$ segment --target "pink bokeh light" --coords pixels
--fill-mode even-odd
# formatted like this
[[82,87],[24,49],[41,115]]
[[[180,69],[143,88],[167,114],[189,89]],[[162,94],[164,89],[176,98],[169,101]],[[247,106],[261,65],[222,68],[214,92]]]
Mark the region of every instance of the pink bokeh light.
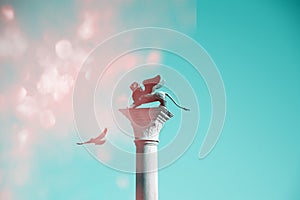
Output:
[[129,185],[129,180],[127,176],[119,176],[121,177],[117,177],[116,182],[117,186],[121,189],[126,189]]
[[12,200],[16,199],[14,198],[12,190],[6,186],[6,187],[0,189],[0,199],[3,200]]
[[5,29],[0,30],[0,59],[1,61],[1,57],[6,58],[14,58],[19,57],[24,54],[28,47],[28,42],[24,35],[17,29],[14,27],[5,27]]
[[55,46],[55,50],[58,57],[62,59],[67,59],[71,56],[73,51],[72,45],[69,40],[64,39],[59,41],[58,41]]
[[147,58],[147,62],[150,63],[159,63],[161,60],[161,54],[157,51],[152,51],[148,54]]
[[103,146],[102,149],[98,149],[96,152],[96,154],[97,158],[106,163],[110,162],[112,159],[111,150],[110,150],[106,148],[104,152],[103,148],[105,148],[105,146]]
[[56,123],[56,119],[52,111],[48,109],[43,111],[39,113],[40,122],[42,127],[47,129],[53,127],[55,124]]
[[1,13],[4,18],[9,21],[13,20],[15,18],[15,14],[13,8],[11,6],[7,5],[8,6],[3,6],[1,9]]
[[29,131],[25,129],[23,130],[22,130],[19,132],[17,138],[18,136],[18,141],[20,146],[22,147],[22,146],[26,145],[26,144],[28,141],[29,135]]
[[74,83],[74,79],[71,75],[67,74],[60,75],[57,69],[55,68],[52,68],[45,70],[37,84],[37,89],[40,94],[45,95],[50,94],[55,101],[58,101],[65,97],[68,93],[69,94],[72,88]]
[[83,20],[81,24],[78,28],[78,35],[80,38],[85,40],[90,39],[95,35],[98,29],[97,25],[98,17],[96,14],[86,13],[84,13],[83,18]]
[[28,118],[28,119],[34,116],[39,110],[38,104],[35,97],[31,96],[24,96],[18,105],[16,105],[16,110],[19,117],[24,118]]
[[[1,169],[9,178],[0,177],[1,182],[10,182],[12,186],[0,188],[0,199],[12,200],[17,193],[15,186],[26,186],[27,181],[34,175],[32,171],[33,165],[37,165],[38,159],[32,156],[32,152],[40,151],[37,146],[43,146],[46,150],[50,149],[49,143],[57,142],[63,146],[69,141],[74,131],[72,104],[72,94],[77,74],[90,51],[98,44],[110,36],[126,29],[142,26],[144,24],[136,24],[132,27],[124,25],[124,21],[121,17],[121,10],[125,5],[129,5],[133,1],[107,1],[83,0],[79,2],[79,9],[75,18],[68,27],[63,27],[68,31],[64,32],[47,27],[40,32],[26,30],[30,23],[26,24],[19,9],[14,9],[10,4],[0,7],[0,63],[7,62],[12,65],[8,70],[12,75],[8,73],[9,81],[3,85],[4,90],[0,90],[0,111],[4,118],[12,115],[15,119],[8,122],[14,124],[4,134],[9,143],[1,153],[1,159],[5,159],[9,163],[13,163],[16,167]],[[158,52],[151,52],[147,55],[138,55],[128,54],[115,63],[115,65],[107,70],[103,82],[106,86],[115,84],[120,76],[133,69],[136,65],[151,62],[158,62],[162,59]],[[104,144],[101,151],[96,152],[96,155],[106,162],[112,161],[113,157],[112,150],[106,149]],[[59,154],[66,155],[71,160],[72,152],[67,147],[60,149]],[[118,104],[128,104],[129,96],[122,95],[117,100]],[[111,116],[111,110],[104,109],[101,105],[97,111],[106,116]],[[98,79],[92,72],[86,71],[86,80]],[[127,187],[128,181],[122,179],[117,183],[120,188]],[[112,121],[106,120],[103,125],[113,127]],[[111,139],[117,138],[116,131],[111,130]],[[107,49],[106,55],[111,55],[115,49]],[[128,38],[128,43],[134,42],[134,38]],[[43,26],[42,22],[35,27]],[[8,74],[0,74],[1,78]],[[109,91],[104,91],[105,97]],[[66,162],[65,156],[61,161]],[[31,33],[38,34],[33,36]]]

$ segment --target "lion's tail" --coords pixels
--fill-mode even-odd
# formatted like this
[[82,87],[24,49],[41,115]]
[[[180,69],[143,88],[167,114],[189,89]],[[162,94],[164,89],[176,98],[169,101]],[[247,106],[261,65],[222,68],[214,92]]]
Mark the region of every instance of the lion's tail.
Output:
[[175,105],[181,109],[185,110],[186,111],[190,111],[190,109],[183,107],[176,103],[174,99],[167,93],[165,93],[167,97],[168,97],[172,100]]

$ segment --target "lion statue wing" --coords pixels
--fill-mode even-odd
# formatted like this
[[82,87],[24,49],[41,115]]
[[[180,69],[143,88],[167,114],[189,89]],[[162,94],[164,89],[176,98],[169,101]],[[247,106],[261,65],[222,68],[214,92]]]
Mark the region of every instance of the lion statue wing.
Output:
[[156,89],[160,88],[163,84],[158,84],[161,82],[161,78],[160,75],[158,75],[152,78],[148,79],[147,79],[142,82],[145,87],[145,90],[144,90],[146,94],[150,94]]

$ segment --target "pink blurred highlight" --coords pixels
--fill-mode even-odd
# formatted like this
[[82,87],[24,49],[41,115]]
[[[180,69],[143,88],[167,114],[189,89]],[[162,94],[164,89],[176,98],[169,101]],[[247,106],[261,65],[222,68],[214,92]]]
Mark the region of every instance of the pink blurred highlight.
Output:
[[132,96],[128,95],[123,94],[123,95],[118,96],[116,100],[116,104],[119,105],[125,105],[123,106],[129,105],[130,99],[131,101],[131,97]]
[[27,90],[22,86],[18,89],[17,94],[16,98],[17,96],[17,101],[20,102],[22,102],[25,98],[27,95]]
[[45,95],[50,94],[56,102],[57,101],[58,101],[65,97],[68,93],[69,94],[73,86],[74,82],[74,81],[73,77],[68,74],[59,75],[57,68],[51,68],[46,70],[45,70],[41,77],[36,86],[39,93],[43,95]]
[[50,128],[54,126],[56,122],[56,119],[52,111],[48,109],[46,110],[45,110],[39,113],[40,123],[42,127],[46,129]]
[[71,42],[65,39],[58,41],[55,46],[55,50],[58,57],[62,59],[67,59],[72,55],[73,51],[72,45]]
[[32,146],[34,142],[35,142],[37,138],[36,136],[30,129],[26,128],[23,128],[19,130],[13,139],[13,147],[11,153],[11,158],[18,158],[19,161],[26,160],[31,156]]
[[133,54],[128,54],[126,55],[122,58],[121,58],[119,62],[121,67],[122,68],[124,69],[122,70],[128,71],[134,68],[134,66],[135,68],[138,61],[138,56],[132,55]]
[[161,54],[157,51],[152,51],[148,54],[147,59],[147,63],[159,63],[161,60]]
[[77,35],[79,39],[93,41],[97,43],[107,38],[112,35],[115,31],[115,17],[118,13],[118,9],[122,2],[116,1],[117,2],[112,1],[110,2],[104,3],[100,1],[90,0],[81,0],[80,2],[82,9],[80,16],[81,20],[78,26],[77,31]]
[[30,177],[30,171],[29,164],[25,162],[23,162],[19,164],[14,171],[15,171],[13,175],[13,179],[14,183],[18,186],[22,186],[26,185],[26,184]]
[[9,21],[14,20],[15,16],[15,15],[14,11],[12,7],[8,5],[4,6],[1,8],[1,14],[5,19]]
[[13,193],[11,189],[7,187],[3,187],[5,188],[1,188],[0,191],[0,199],[3,200],[14,200],[15,198],[13,197]]
[[[24,122],[30,127],[48,129],[52,127],[56,124],[56,119],[54,114],[50,107],[54,107],[53,102],[52,104],[48,95],[48,97],[44,95],[36,95],[32,96],[28,94],[27,90],[23,87],[20,87],[15,94],[16,98],[16,116]],[[10,103],[14,104],[14,101]],[[38,121],[40,123],[35,123]],[[26,134],[21,134],[24,135]]]
[[115,85],[117,82],[119,77],[125,73],[135,68],[138,63],[139,59],[139,56],[130,54],[127,54],[121,57],[117,60],[113,64],[108,67],[104,74],[102,78],[102,81],[104,85]]
[[30,176],[30,165],[32,162],[33,143],[35,142],[36,138],[31,130],[26,128],[20,129],[16,126],[12,128],[13,137],[7,138],[7,142],[11,144],[11,147],[0,153],[5,157],[7,163],[14,163],[14,165],[10,167],[7,173],[7,177],[9,181],[12,186],[25,186]]
[[28,48],[28,42],[24,35],[18,29],[14,27],[5,27],[4,29],[0,30],[0,59],[1,61],[1,57],[8,58],[14,58],[19,57],[25,53]]
[[129,184],[129,180],[127,176],[119,176],[121,177],[117,177],[116,182],[117,186],[121,189],[125,189],[128,188]]
[[106,147],[104,146],[100,149],[96,150],[96,154],[97,158],[104,162],[105,163],[110,162],[112,159],[111,151],[110,150],[106,148],[107,149],[102,149]]
[[25,129],[19,132],[17,138],[18,136],[18,141],[20,146],[22,147],[22,146],[26,145],[27,141],[28,143],[29,135],[29,131]]
[[23,97],[19,104],[16,107],[17,114],[22,118],[28,118],[28,119],[32,117],[39,111],[39,107],[35,97],[31,96],[26,96],[24,97]]
[[6,105],[6,101],[5,96],[0,94],[0,110],[1,112],[5,112],[6,108],[7,109]]
[[83,20],[77,31],[78,35],[80,38],[85,40],[90,39],[97,33],[97,26],[98,16],[96,14],[92,14],[87,12],[83,16]]

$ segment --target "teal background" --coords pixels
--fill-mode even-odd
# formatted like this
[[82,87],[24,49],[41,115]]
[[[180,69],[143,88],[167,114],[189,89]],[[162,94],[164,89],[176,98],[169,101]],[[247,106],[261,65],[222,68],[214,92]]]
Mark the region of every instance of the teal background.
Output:
[[[300,2],[289,0],[261,0],[243,1],[231,0],[225,1],[217,0],[205,1],[186,1],[181,8],[179,1],[154,1],[146,6],[140,1],[127,1],[119,7],[117,16],[112,22],[117,28],[107,35],[131,28],[147,26],[158,26],[170,28],[183,32],[199,42],[213,58],[222,76],[225,85],[227,98],[227,112],[225,124],[221,137],[213,151],[203,160],[198,160],[198,153],[204,137],[204,130],[200,131],[194,142],[184,155],[173,164],[159,172],[159,199],[194,199],[217,200],[221,199],[240,200],[296,200],[300,199],[300,130],[299,126],[300,118],[300,36]],[[119,172],[102,165],[90,156],[85,150],[74,145],[79,139],[73,126],[66,128],[70,135],[62,141],[55,139],[51,130],[45,132],[41,143],[35,144],[28,181],[23,185],[14,184],[11,175],[17,164],[11,161],[3,155],[13,142],[11,127],[25,124],[13,113],[3,113],[1,114],[0,143],[0,192],[4,188],[9,188],[14,199],[134,199],[134,175]],[[77,12],[81,9],[81,1],[63,1],[39,2],[1,1],[0,5],[12,5],[19,20],[20,28],[34,44],[39,43],[44,34],[47,30],[57,38],[71,37],[72,33],[71,29],[78,18]],[[1,92],[5,95],[5,91],[10,89],[11,85],[19,83],[18,68],[9,66],[14,64],[14,60],[0,59],[1,69]],[[179,14],[183,15],[195,14],[188,24],[178,19]],[[124,188],[117,186],[116,181],[120,176],[129,182]],[[108,2],[98,3],[91,1],[89,7],[99,8]],[[116,7],[120,4],[116,1],[111,3],[112,7]],[[94,40],[88,44],[92,47],[97,44]],[[210,112],[204,107],[204,115]],[[204,117],[204,121],[208,122],[209,117]],[[17,165],[23,165],[19,161]],[[171,59],[166,61],[172,63]]]
[[[198,2],[197,40],[203,45],[213,58],[219,68],[225,84],[227,96],[227,116],[225,126],[220,141],[211,155],[204,160],[191,165],[197,174],[190,177],[196,182],[195,176],[198,178],[198,184],[193,185],[194,190],[198,190],[199,194],[203,194],[203,199],[289,199],[294,200],[299,199],[299,110],[300,81],[299,48],[299,4],[295,1],[212,1],[208,2]],[[180,161],[183,166],[185,158]]]

